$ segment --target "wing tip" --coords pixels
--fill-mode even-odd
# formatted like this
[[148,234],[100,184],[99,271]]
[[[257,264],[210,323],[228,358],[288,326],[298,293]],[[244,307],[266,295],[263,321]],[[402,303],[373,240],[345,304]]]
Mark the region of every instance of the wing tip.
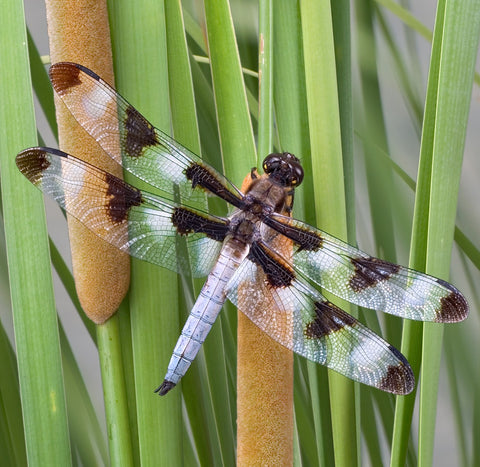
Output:
[[398,358],[398,363],[395,365],[390,365],[388,368],[387,373],[382,379],[378,387],[381,390],[392,393],[396,395],[405,395],[409,394],[413,391],[415,384],[415,380],[413,372],[407,359],[394,347],[390,345],[389,348],[392,353]]
[[49,72],[49,77],[56,92],[61,96],[67,93],[70,88],[81,84],[82,80],[80,74],[82,72],[94,79],[100,82],[100,77],[88,68],[79,64],[71,62],[57,62],[50,67]]
[[37,184],[41,178],[42,174],[51,164],[48,155],[49,149],[41,147],[32,147],[19,152],[16,157],[16,164],[19,171],[29,179],[33,184]]
[[440,279],[436,279],[438,283],[451,292],[440,300],[440,308],[438,312],[435,321],[441,323],[454,323],[462,321],[468,317],[469,311],[469,305],[462,293],[452,285],[449,283]]
[[167,380],[162,381],[164,382],[153,392],[160,394],[158,395],[163,396],[165,395],[172,389],[176,386],[176,385],[177,384]]
[[81,81],[79,76],[81,69],[79,65],[69,62],[59,62],[52,65],[49,70],[49,75],[51,83],[57,94],[61,96],[67,93],[71,87],[81,84]]

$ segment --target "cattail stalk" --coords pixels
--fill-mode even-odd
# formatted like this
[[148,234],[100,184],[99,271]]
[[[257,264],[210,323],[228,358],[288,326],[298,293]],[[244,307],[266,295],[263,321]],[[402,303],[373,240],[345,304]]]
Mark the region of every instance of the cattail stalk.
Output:
[[[117,309],[126,294],[129,285],[130,273],[128,255],[99,239],[78,221],[69,217],[69,231],[71,246],[73,269],[77,291],[82,307],[89,318],[97,324],[105,322]],[[47,0],[46,4],[50,47],[51,62],[70,61],[79,63],[92,69],[108,82],[113,83],[113,65],[106,2],[93,0],[71,1]],[[56,98],[56,110],[59,133],[59,144],[61,149],[121,177],[121,168],[106,156],[93,139],[83,130],[57,96]]]
[[[254,324],[240,311],[238,317],[237,393],[237,466],[262,465],[266,466],[293,465],[293,352],[276,342]],[[285,241],[276,247],[287,257],[291,255],[292,249],[291,243]],[[244,193],[251,179],[249,175],[244,181],[241,188]],[[292,329],[284,331],[292,334]],[[242,307],[241,301],[238,308]]]

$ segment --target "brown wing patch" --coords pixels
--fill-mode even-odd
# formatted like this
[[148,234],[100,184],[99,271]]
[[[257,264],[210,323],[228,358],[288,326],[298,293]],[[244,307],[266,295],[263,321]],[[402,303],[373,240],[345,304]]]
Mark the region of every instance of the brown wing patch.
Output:
[[140,157],[145,147],[152,146],[159,143],[158,138],[155,132],[155,129],[134,107],[130,106],[126,109],[126,117],[124,122],[125,128],[125,149],[128,155],[132,157]]
[[[321,248],[323,244],[323,239],[319,233],[311,231],[309,229],[298,226],[289,224],[289,219],[283,219],[281,220],[277,217],[272,217],[268,216],[264,219],[264,223],[279,233],[280,233],[293,241],[299,247],[299,251],[303,250],[310,251],[315,251]],[[294,220],[291,220],[292,224],[293,224]]]
[[172,224],[176,227],[179,234],[182,235],[187,235],[191,233],[205,233],[208,237],[218,241],[223,241],[228,233],[228,224],[223,221],[215,219],[207,215],[202,215],[190,209],[182,207],[176,207],[173,212],[172,217]]
[[275,254],[272,250],[268,249],[261,243],[257,242],[253,242],[251,246],[248,258],[254,263],[260,266],[265,274],[269,286],[275,288],[286,287],[290,286],[295,277],[293,270],[289,266],[280,256]]
[[55,90],[61,97],[66,94],[71,87],[76,86],[82,84],[80,76],[81,67],[78,66],[72,63],[58,63],[51,66],[49,73],[50,79]]
[[395,264],[372,257],[350,258],[355,270],[355,271],[349,282],[349,284],[355,292],[359,292],[370,287],[374,287],[379,283],[387,280],[393,275],[399,271],[400,266]]
[[440,309],[435,320],[437,322],[448,323],[452,323],[464,320],[468,316],[469,310],[468,303],[464,297],[457,289],[447,282],[437,278],[437,282],[451,291],[450,294],[440,300]]
[[408,362],[402,354],[393,346],[389,346],[390,351],[395,354],[395,355],[400,361],[397,365],[389,367],[387,373],[379,384],[379,389],[390,392],[394,394],[403,395],[408,394],[413,390],[415,382],[413,372]]
[[346,326],[352,326],[357,322],[356,319],[351,316],[332,303],[327,301],[318,301],[314,303],[315,317],[311,322],[306,325],[304,333],[307,338],[312,339],[319,339],[330,334],[341,330]]
[[128,213],[131,207],[140,205],[142,202],[141,192],[137,189],[127,184],[120,179],[108,173],[105,173],[105,181],[107,185],[108,210],[108,214],[114,223],[121,223],[128,219]]
[[18,168],[33,184],[37,184],[40,180],[44,171],[49,167],[51,163],[48,159],[47,154],[42,148],[31,148],[18,154],[16,158],[16,164]]
[[242,199],[238,196],[236,196],[226,188],[222,180],[219,180],[215,174],[205,165],[197,163],[192,163],[185,171],[185,175],[192,184],[192,188],[199,187],[223,199],[236,207],[242,207]]

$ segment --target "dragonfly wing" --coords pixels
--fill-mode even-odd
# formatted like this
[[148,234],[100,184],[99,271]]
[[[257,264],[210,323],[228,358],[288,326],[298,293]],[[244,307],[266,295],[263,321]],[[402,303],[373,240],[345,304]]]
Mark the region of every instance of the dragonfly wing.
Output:
[[[32,148],[21,152],[16,159],[18,168],[31,182],[45,193],[53,197],[62,208],[78,219],[98,236],[120,249],[136,257],[178,272],[190,271],[196,276],[207,274],[216,260],[224,238],[228,230],[228,220],[210,215],[204,212],[167,202],[160,197],[136,188],[108,173],[61,151],[49,148]],[[178,254],[178,246],[179,236],[185,236],[189,253],[188,259]]]
[[293,266],[297,273],[307,278],[326,290],[345,300],[364,307],[415,320],[441,322],[456,322],[465,319],[468,314],[468,305],[463,295],[452,285],[442,280],[408,268],[373,257],[326,233],[297,220],[274,213],[266,221],[270,227],[290,238],[294,241]]
[[413,373],[405,357],[397,350],[350,315],[324,298],[321,294],[296,276],[271,249],[261,243],[252,246],[251,251],[227,286],[227,297],[261,329],[276,341],[297,353],[313,361],[324,365],[354,380],[394,394],[408,394],[414,388],[414,378]]
[[[132,106],[108,84],[92,71],[82,65],[66,62],[53,64],[49,72],[53,87],[73,115],[86,131],[95,139],[108,155],[132,174],[161,190],[167,198],[172,199],[173,185],[178,186],[181,202],[201,207],[204,203],[204,192],[216,194],[237,207],[243,196],[237,188],[222,175],[203,161],[199,157],[153,126]],[[196,186],[204,190],[195,190]]]

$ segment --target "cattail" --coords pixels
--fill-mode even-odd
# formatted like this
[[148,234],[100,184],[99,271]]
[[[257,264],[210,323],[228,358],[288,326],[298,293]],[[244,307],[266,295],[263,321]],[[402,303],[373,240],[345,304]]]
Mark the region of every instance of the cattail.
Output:
[[[262,465],[293,465],[293,352],[276,342],[260,329],[240,311],[238,317],[237,395],[237,466]],[[279,236],[274,247],[288,259],[292,254],[292,243],[285,237]],[[283,332],[292,337],[291,320],[285,320]],[[244,193],[252,179],[248,176],[244,181],[241,188]],[[269,287],[265,284],[258,284],[259,287]],[[239,310],[243,304],[239,300]]]
[[[128,255],[101,240],[75,219],[69,216],[68,221],[74,275],[78,295],[83,309],[89,318],[97,324],[105,322],[118,308],[128,289],[130,277],[130,265]],[[51,57],[51,62],[70,61],[82,64],[92,69],[113,85],[113,65],[106,3],[93,0],[78,2],[67,2],[60,0],[47,0],[46,4]],[[56,111],[59,133],[59,145],[62,150],[121,177],[121,170],[99,147],[95,141],[80,126],[56,95]]]

